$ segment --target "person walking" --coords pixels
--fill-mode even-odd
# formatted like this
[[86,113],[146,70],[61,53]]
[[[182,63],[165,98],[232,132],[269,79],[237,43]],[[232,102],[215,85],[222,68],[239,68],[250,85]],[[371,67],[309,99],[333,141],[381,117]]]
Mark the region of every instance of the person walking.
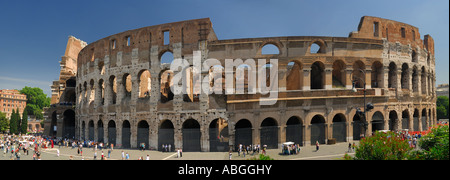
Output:
[[319,149],[319,143],[320,142],[316,141],[316,153]]

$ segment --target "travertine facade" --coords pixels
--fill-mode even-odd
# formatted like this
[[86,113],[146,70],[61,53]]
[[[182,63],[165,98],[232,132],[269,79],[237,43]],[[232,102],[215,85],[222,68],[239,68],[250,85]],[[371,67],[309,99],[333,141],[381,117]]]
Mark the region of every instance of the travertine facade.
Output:
[[[436,122],[436,113],[434,42],[430,35],[425,35],[422,41],[418,28],[400,22],[374,17],[366,16],[362,18],[357,30],[346,37],[297,36],[219,40],[216,35],[208,18],[171,23],[130,30],[101,39],[88,45],[79,52],[77,65],[76,108],[75,135],[80,138],[113,143],[120,147],[136,147],[142,143],[153,149],[161,149],[162,144],[171,144],[172,148],[181,148],[185,151],[227,151],[229,145],[234,147],[239,144],[266,144],[270,148],[276,148],[285,141],[291,141],[303,145],[310,145],[316,142],[325,143],[334,137],[338,143],[360,138],[362,118],[356,114],[356,108],[364,108],[363,87],[366,82],[366,101],[374,104],[374,108],[365,114],[368,125],[366,134],[376,130],[389,129],[393,130],[400,129],[422,130]],[[194,93],[191,86],[188,95],[173,94],[169,87],[174,85],[170,81],[177,72],[170,71],[163,59],[166,54],[173,54],[173,58],[183,58],[193,65],[194,51],[200,51],[202,62],[211,58],[218,59],[224,68],[226,59],[255,59],[267,59],[268,62],[249,67],[276,67],[278,73],[269,77],[278,79],[278,98],[274,105],[260,105],[260,98],[265,96],[258,93],[232,94],[227,95],[219,94]],[[246,92],[255,85],[249,82],[256,69],[245,72]],[[264,49],[268,45],[274,45],[279,53],[265,54]],[[236,67],[231,71],[224,71],[222,78],[228,75],[236,76],[236,70],[243,67]],[[278,59],[278,66],[268,65],[270,59]],[[210,71],[203,69],[201,75],[203,79]],[[351,91],[353,82],[358,91]]]

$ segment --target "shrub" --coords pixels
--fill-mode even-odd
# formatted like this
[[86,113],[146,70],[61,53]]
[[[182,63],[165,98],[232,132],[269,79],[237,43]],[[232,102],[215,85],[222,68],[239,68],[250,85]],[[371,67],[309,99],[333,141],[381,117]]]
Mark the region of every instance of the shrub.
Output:
[[403,160],[407,158],[408,152],[413,148],[410,148],[408,142],[403,140],[396,134],[392,132],[377,132],[372,137],[363,138],[360,142],[360,146],[356,147],[354,159],[359,160]]
[[438,126],[437,128],[433,128],[430,133],[429,133],[421,138],[420,138],[419,142],[419,146],[422,150],[411,152],[408,159],[421,160],[449,160],[449,129],[448,125],[444,125],[446,126]]

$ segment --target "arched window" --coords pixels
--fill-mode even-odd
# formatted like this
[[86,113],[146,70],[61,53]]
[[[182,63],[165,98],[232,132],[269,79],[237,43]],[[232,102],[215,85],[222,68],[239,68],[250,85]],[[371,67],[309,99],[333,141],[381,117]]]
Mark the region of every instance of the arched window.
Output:
[[261,50],[261,54],[263,55],[270,54],[280,54],[279,48],[273,44],[267,44],[263,46]]
[[171,64],[173,62],[174,56],[173,58],[173,53],[169,51],[167,51],[163,53],[160,57],[160,63],[163,64]]
[[287,64],[286,78],[286,90],[300,90],[302,89],[303,79],[303,73],[301,70],[302,68],[300,63],[296,61],[292,61]]
[[139,98],[145,98],[150,97],[151,87],[151,76],[149,71],[147,70],[143,70],[138,74],[139,80],[138,78],[139,88]]
[[341,60],[337,60],[333,62],[332,79],[332,87],[335,88],[345,88],[346,82],[346,70],[345,72],[346,67],[345,63]]
[[382,87],[383,80],[383,76],[384,74],[382,73],[383,69],[383,66],[381,62],[380,61],[376,61],[372,63],[371,80],[371,87],[374,88],[378,88]]
[[311,54],[315,54],[318,53],[322,54],[326,53],[326,46],[324,42],[320,41],[314,41],[309,48],[310,48],[309,51],[310,49],[309,53]]
[[123,76],[122,82],[125,94],[124,96],[127,97],[131,97],[132,87],[132,82],[131,75],[127,73]]
[[311,89],[324,89],[324,80],[325,76],[324,71],[324,67],[323,63],[317,61],[313,63],[311,67],[310,81],[311,85]]
[[388,82],[388,88],[397,88],[397,67],[395,63],[393,62],[392,61],[389,65]]
[[403,63],[402,67],[401,78],[401,88],[404,89],[409,89],[409,69],[408,64],[404,63]]

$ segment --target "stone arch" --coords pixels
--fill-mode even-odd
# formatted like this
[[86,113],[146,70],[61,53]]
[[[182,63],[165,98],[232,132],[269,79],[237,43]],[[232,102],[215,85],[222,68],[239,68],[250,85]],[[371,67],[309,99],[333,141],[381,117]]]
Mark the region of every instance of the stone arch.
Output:
[[173,91],[172,93],[171,88],[173,85],[173,75],[174,75],[173,71],[169,70],[163,70],[159,73],[160,89],[160,102],[165,103],[170,101],[173,100],[174,96]]
[[310,77],[311,89],[324,89],[325,77],[325,70],[324,72],[325,67],[323,63],[319,61],[315,61],[311,66],[311,72]]
[[172,151],[175,149],[174,142],[174,126],[172,122],[170,120],[166,119],[167,120],[164,120],[160,123],[158,133],[158,147],[159,151],[166,151],[165,146],[169,147],[169,144],[171,148],[167,150]]
[[150,97],[151,93],[151,75],[149,71],[150,70],[145,69],[143,70],[141,70],[138,74],[139,93],[139,98],[146,98]]
[[383,112],[377,111],[372,115],[372,122],[371,120],[372,128],[372,132],[383,130],[384,130],[384,117],[382,113]]
[[115,76],[113,74],[111,77],[110,75],[109,82],[109,93],[111,98],[110,99],[110,104],[116,104],[117,94],[117,81]]
[[229,147],[228,139],[229,137],[228,124],[226,120],[222,118],[217,118],[212,121],[211,122],[209,126],[209,134],[210,152],[224,152],[229,150],[228,145]]
[[273,43],[267,43],[262,46],[260,51],[262,55],[281,54],[280,48],[275,44]]
[[252,125],[250,121],[246,119],[240,119],[235,125],[235,148],[239,148],[239,144],[245,145],[249,145],[252,144],[253,137],[252,136]]
[[346,126],[346,118],[344,114],[340,113],[339,113],[334,116],[332,121],[333,123],[333,138],[337,139],[336,140],[336,142],[345,142],[346,140],[347,135]]
[[365,76],[366,75],[362,72],[365,72],[365,63],[360,60],[358,60],[353,63],[352,81],[353,79],[355,84],[354,83],[355,88],[364,88],[364,84],[366,79]]
[[401,89],[409,89],[409,68],[407,63],[403,63],[402,65],[401,76]]
[[419,77],[418,73],[419,74],[417,66],[414,65],[413,67],[412,74],[412,88],[413,92],[418,92],[419,90]]
[[311,136],[310,134],[311,140],[311,145],[315,145],[316,141],[320,143],[318,144],[325,144],[326,134],[326,123],[325,119],[322,115],[318,114],[311,119]]
[[166,66],[163,64],[168,64],[170,65],[173,61],[174,59],[173,52],[169,50],[164,50],[166,51],[163,51],[159,54],[159,58],[160,64]]
[[287,65],[286,76],[286,90],[302,90],[303,84],[303,73],[302,69],[303,69],[302,65],[299,61],[295,60],[292,60],[294,61],[290,61]]
[[102,120],[98,120],[97,125],[97,142],[104,142],[104,131],[103,122]]
[[122,148],[131,148],[131,125],[129,121],[128,120],[124,120],[122,124]]
[[311,42],[308,48],[308,49],[307,53],[308,52],[311,54],[325,54],[327,50],[326,47],[326,42],[321,39],[317,39],[312,41]]
[[182,126],[183,142],[183,151],[187,152],[198,151],[196,152],[201,151],[201,136],[200,125],[197,120],[193,119],[189,119],[185,121],[184,122]]
[[391,110],[389,113],[389,130],[393,131],[398,129],[398,121],[399,123],[397,112],[395,110]]
[[114,120],[110,120],[108,123],[108,142],[109,144],[113,144],[116,145],[116,124]]
[[274,118],[270,117],[266,117],[262,122],[260,128],[260,139],[261,145],[267,145],[267,148],[270,149],[277,149],[278,147],[278,130],[279,130],[277,121]]
[[345,88],[346,82],[346,64],[341,60],[336,60],[333,62],[332,69],[333,67],[332,74],[332,87],[335,88]]
[[125,73],[122,78],[122,82],[124,95],[124,98],[131,98],[132,90],[132,78],[130,74],[129,73]]
[[94,141],[95,139],[94,140],[95,135],[94,122],[95,121],[91,120],[88,122],[88,128],[89,134],[88,132],[89,137],[88,135],[88,140]]
[[420,119],[419,115],[419,111],[416,107],[416,109],[414,109],[413,118],[413,131],[418,131],[420,130],[419,126],[420,128],[420,123],[419,125]]
[[64,111],[63,116],[64,117],[63,122],[63,131],[62,133],[63,137],[72,138],[76,137],[75,136],[75,112],[71,109],[67,109],[69,110]]
[[374,88],[381,88],[383,84],[383,75],[384,77],[383,68],[383,64],[379,61],[375,61],[372,63],[371,80],[371,87]]
[[303,146],[303,132],[304,134],[303,126],[303,122],[300,118],[296,116],[291,116],[286,123],[286,141],[294,142],[296,144]]
[[393,62],[392,61],[389,65],[388,80],[388,88],[397,88],[397,65]]
[[137,125],[137,147],[140,148],[141,148],[141,144],[144,143],[145,150],[149,148],[149,125],[147,121],[145,120],[141,120]]

